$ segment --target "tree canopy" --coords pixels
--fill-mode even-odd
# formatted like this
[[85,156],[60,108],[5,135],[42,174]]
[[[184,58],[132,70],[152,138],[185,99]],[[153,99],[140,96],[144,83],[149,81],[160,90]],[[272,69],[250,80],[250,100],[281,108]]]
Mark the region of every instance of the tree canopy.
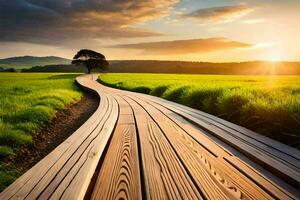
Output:
[[91,73],[91,70],[94,68],[98,68],[102,71],[104,71],[108,69],[109,64],[104,55],[100,53],[90,50],[86,49],[82,49],[75,55],[72,61],[72,64],[79,65],[83,65],[88,69],[88,73]]

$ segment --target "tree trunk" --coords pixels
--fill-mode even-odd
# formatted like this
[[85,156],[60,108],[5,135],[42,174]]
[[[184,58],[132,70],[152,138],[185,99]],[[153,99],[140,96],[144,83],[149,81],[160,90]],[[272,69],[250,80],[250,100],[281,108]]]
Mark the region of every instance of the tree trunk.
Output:
[[88,70],[88,74],[92,73],[91,72],[91,69],[88,63],[86,63],[86,66]]

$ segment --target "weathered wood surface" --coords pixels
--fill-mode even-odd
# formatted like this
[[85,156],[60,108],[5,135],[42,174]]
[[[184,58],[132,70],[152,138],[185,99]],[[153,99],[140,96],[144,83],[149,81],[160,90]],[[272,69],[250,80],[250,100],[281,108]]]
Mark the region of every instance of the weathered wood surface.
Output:
[[77,82],[82,86],[96,92],[100,97],[100,103],[97,110],[89,120],[64,142],[0,194],[0,199],[136,199],[284,199],[300,199],[300,155],[299,151],[260,135],[249,130],[200,111],[152,96],[114,89],[103,86],[96,81],[98,75],[84,75],[77,78]]

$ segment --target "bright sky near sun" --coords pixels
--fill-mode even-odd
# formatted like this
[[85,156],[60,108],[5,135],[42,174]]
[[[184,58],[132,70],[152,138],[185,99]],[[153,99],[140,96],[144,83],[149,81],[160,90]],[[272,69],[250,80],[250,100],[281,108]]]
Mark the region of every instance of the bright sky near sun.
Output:
[[277,61],[282,60],[291,61],[300,60],[300,0],[168,0],[126,0],[122,1],[114,0],[0,0],[0,58],[27,55],[42,56],[53,55],[70,58],[80,49],[87,48],[101,52],[109,59],[137,59],[184,60],[222,62],[258,60],[266,60]]

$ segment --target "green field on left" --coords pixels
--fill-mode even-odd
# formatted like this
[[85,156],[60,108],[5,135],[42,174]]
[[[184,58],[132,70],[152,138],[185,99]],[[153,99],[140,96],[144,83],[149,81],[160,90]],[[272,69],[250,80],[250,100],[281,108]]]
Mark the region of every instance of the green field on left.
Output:
[[13,156],[18,149],[32,142],[32,138],[37,132],[42,125],[49,121],[54,117],[56,112],[75,102],[80,100],[83,94],[79,88],[75,83],[75,78],[79,74],[46,73],[0,73],[0,191],[1,191],[19,176],[20,172],[15,168],[4,163],[4,160],[9,156]]

